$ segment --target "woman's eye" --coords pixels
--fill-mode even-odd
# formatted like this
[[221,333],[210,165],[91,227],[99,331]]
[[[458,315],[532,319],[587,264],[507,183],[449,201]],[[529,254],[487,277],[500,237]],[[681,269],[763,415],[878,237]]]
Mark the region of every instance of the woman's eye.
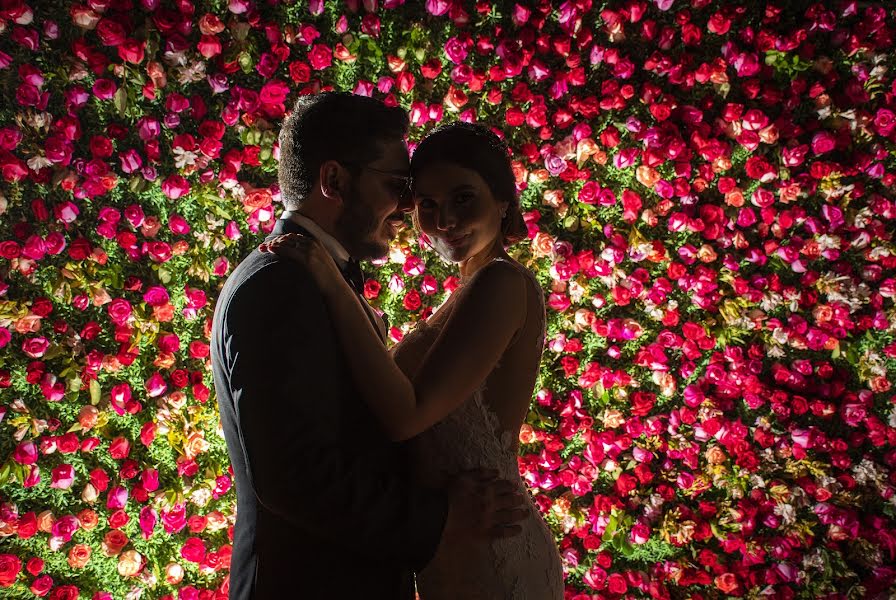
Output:
[[457,204],[466,205],[474,200],[473,194],[461,194],[455,197],[455,201]]
[[430,198],[417,198],[416,201],[417,206],[422,209],[427,210],[433,207],[434,203]]

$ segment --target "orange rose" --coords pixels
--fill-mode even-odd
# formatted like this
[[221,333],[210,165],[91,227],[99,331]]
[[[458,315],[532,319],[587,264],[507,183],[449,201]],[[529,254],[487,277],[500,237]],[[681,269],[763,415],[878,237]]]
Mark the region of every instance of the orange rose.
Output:
[[169,322],[173,320],[174,316],[174,307],[170,302],[163,305],[158,305],[153,307],[153,315],[156,320],[160,322]]
[[172,562],[165,566],[165,582],[171,585],[176,585],[181,582],[185,574],[183,567],[179,564],[175,562]]
[[214,35],[223,32],[225,28],[224,23],[215,15],[210,13],[206,13],[199,19],[199,26],[200,30],[203,35]]
[[76,515],[82,528],[86,530],[92,530],[98,523],[98,514],[93,510],[88,508],[81,511]]
[[760,139],[763,143],[770,144],[775,144],[779,137],[779,133],[775,125],[770,125],[759,131],[759,135]]
[[527,178],[529,173],[525,166],[521,162],[517,161],[512,161],[512,169],[516,183],[520,184],[525,182]]
[[204,434],[200,431],[193,431],[188,436],[184,446],[184,451],[188,459],[193,459],[204,452],[209,448],[209,444],[204,438]]
[[523,424],[520,429],[519,436],[519,442],[525,444],[531,444],[537,441],[534,430],[531,426],[527,424]]
[[167,84],[167,75],[163,65],[156,61],[150,61],[146,67],[148,76],[152,81],[156,88],[163,89]]
[[101,547],[105,555],[109,557],[113,557],[119,554],[129,541],[128,536],[119,530],[111,530],[105,534]]
[[538,232],[535,236],[532,242],[532,249],[536,256],[542,257],[552,255],[554,240],[549,234],[542,232]]
[[83,568],[89,561],[91,554],[91,547],[86,544],[80,543],[73,546],[70,550],[68,556],[68,563],[72,568],[77,569]]
[[139,574],[145,563],[144,557],[134,550],[127,550],[119,555],[118,570],[119,574],[124,577],[133,577]]
[[531,181],[534,183],[542,183],[548,180],[551,176],[547,170],[542,168],[532,171],[529,176]]
[[158,357],[153,361],[153,365],[161,369],[167,369],[172,367],[176,362],[176,358],[174,354],[169,352],[159,352]]
[[177,410],[181,408],[185,405],[187,398],[184,392],[178,390],[174,391],[167,396],[167,404],[173,409]]
[[652,188],[660,180],[660,175],[657,170],[641,164],[636,170],[636,179],[643,185],[648,188]]
[[736,577],[733,573],[727,572],[716,577],[714,581],[717,588],[725,594],[731,594],[736,591],[739,585]]
[[884,376],[879,376],[874,378],[870,382],[870,387],[873,392],[878,393],[888,392],[891,388],[891,384],[888,378]]
[[172,246],[172,254],[176,256],[180,256],[184,254],[189,251],[190,247],[189,243],[185,240],[177,240]]
[[813,316],[818,324],[825,323],[829,321],[833,318],[833,309],[827,305],[822,304],[816,306],[813,310]]
[[211,531],[215,531],[226,528],[229,524],[228,518],[225,515],[218,511],[213,511],[205,515],[208,521],[207,528]]
[[564,204],[564,196],[562,190],[555,190],[546,190],[543,195],[543,203],[554,208],[558,208]]
[[744,199],[742,191],[738,187],[725,194],[725,202],[730,206],[736,207],[740,207],[744,205]]
[[91,30],[95,28],[101,17],[93,10],[86,6],[79,5],[71,8],[70,13],[73,23],[79,28],[87,30]]
[[448,109],[453,112],[458,112],[468,101],[467,95],[459,88],[450,85],[447,93],[444,99],[444,103]]
[[47,510],[42,512],[37,516],[38,530],[45,533],[51,533],[52,527],[56,520],[51,511]]
[[715,261],[718,257],[716,253],[710,245],[704,244],[698,251],[697,256],[700,261],[705,263],[709,263]]
[[156,216],[147,216],[144,221],[141,227],[141,231],[145,237],[152,238],[157,234],[161,227],[161,222]]
[[22,334],[33,333],[39,331],[41,324],[41,317],[30,314],[16,320],[14,325],[16,332]]
[[717,465],[724,463],[727,457],[724,451],[718,446],[712,446],[705,451],[705,456],[707,460],[710,464]]
[[272,204],[272,196],[270,192],[267,188],[259,188],[251,191],[245,196],[242,202],[245,207],[253,210],[267,207]]
[[78,421],[83,429],[88,430],[94,427],[97,423],[99,412],[95,406],[89,405],[83,405],[79,412]]

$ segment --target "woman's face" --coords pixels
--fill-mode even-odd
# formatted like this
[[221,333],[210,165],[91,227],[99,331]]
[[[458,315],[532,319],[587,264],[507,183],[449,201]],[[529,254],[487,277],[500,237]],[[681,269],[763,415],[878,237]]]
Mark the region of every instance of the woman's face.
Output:
[[491,249],[502,236],[501,227],[502,214],[506,209],[508,202],[497,202],[485,180],[475,171],[449,162],[438,162],[428,166],[415,175],[413,192],[416,221],[421,232],[426,234],[435,250],[448,261],[459,263]]

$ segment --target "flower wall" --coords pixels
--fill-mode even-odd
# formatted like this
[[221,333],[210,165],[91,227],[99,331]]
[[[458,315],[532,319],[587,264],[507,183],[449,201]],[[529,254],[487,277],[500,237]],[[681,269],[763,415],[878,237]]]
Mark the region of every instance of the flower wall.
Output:
[[[331,88],[375,96],[410,111],[413,141],[444,119],[478,120],[501,131],[509,143],[531,238],[513,251],[538,274],[548,299],[549,329],[541,374],[521,440],[520,468],[553,530],[564,558],[569,598],[881,597],[896,590],[896,342],[896,202],[896,93],[893,8],[877,2],[772,3],[660,0],[529,2],[190,0],[0,1],[0,451],[0,593],[6,598],[224,598],[235,500],[208,365],[210,321],[217,293],[232,267],[270,230],[280,209],[276,178],[278,125],[296,95]],[[370,301],[389,314],[395,341],[457,285],[455,273],[405,231],[365,288]]]

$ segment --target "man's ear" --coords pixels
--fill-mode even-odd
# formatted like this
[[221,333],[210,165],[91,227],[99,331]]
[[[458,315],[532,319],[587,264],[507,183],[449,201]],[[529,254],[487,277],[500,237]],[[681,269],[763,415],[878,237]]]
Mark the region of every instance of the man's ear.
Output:
[[319,184],[323,196],[329,199],[341,202],[347,180],[347,173],[345,168],[338,162],[334,160],[329,160],[322,163],[319,172]]

